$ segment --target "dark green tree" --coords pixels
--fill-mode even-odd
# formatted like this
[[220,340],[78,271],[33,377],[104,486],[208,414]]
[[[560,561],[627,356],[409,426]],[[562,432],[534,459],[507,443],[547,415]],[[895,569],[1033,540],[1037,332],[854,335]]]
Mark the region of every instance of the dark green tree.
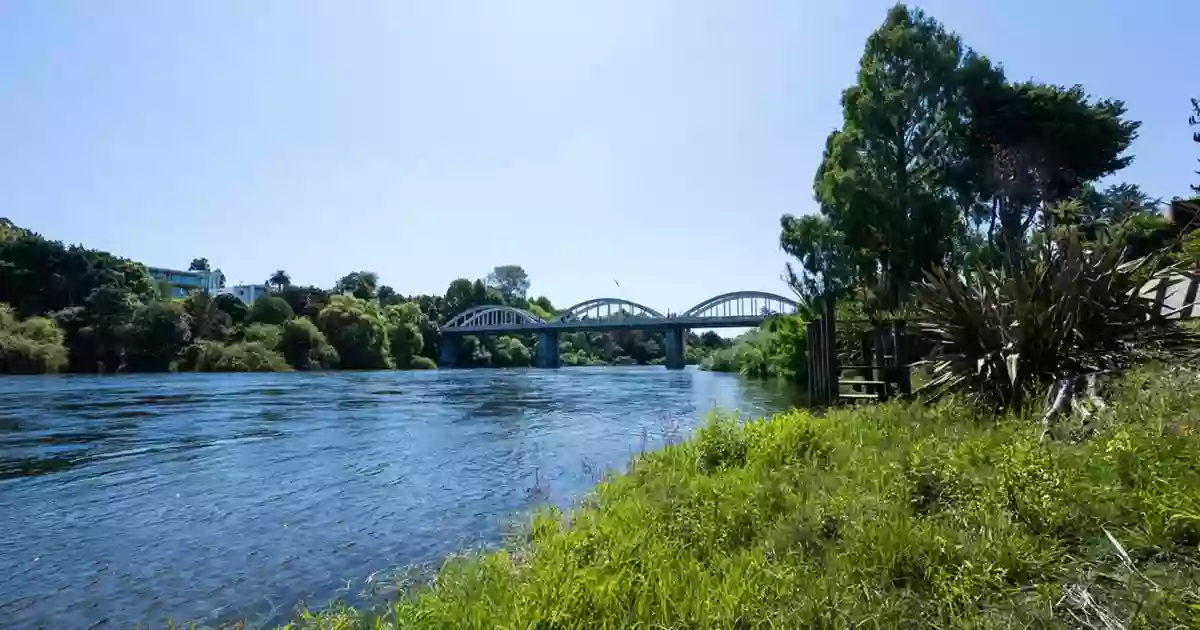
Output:
[[400,369],[407,369],[412,367],[414,357],[419,356],[423,348],[424,340],[421,327],[423,316],[417,304],[410,302],[387,306],[384,311],[388,324],[388,336],[390,344],[390,351],[396,367]]
[[970,69],[984,61],[967,52],[958,37],[920,10],[897,5],[890,10],[883,24],[869,36],[860,64],[856,84],[845,91],[842,100],[844,118],[842,128],[829,137],[814,185],[818,202],[829,223],[822,233],[836,236],[852,253],[859,284],[880,286],[881,299],[893,305],[904,301],[910,284],[920,279],[924,270],[949,261],[961,232],[961,212],[958,197],[961,182],[953,167],[965,153],[963,128],[968,106],[959,85]]
[[154,302],[137,309],[129,329],[127,365],[131,371],[148,372],[169,370],[174,361],[179,358],[181,352],[192,340],[192,323],[183,304],[176,302]]
[[[184,309],[190,319],[191,325],[191,337],[193,341],[206,340],[222,341],[227,338],[229,329],[233,323],[232,317],[228,313],[221,309],[218,303],[219,296],[213,297],[206,292],[198,290],[190,292],[183,302]],[[240,304],[242,303],[232,296],[228,296]]]
[[339,360],[338,354],[328,342],[325,336],[312,321],[306,318],[294,318],[281,325],[281,337],[277,347],[289,365],[295,370],[328,369],[337,367]]
[[291,285],[290,277],[284,269],[279,269],[272,274],[268,280],[267,284],[274,292],[279,292]]
[[232,294],[222,293],[212,298],[212,306],[228,316],[230,325],[241,325],[245,322],[249,315],[249,306]]
[[487,286],[497,289],[507,304],[517,300],[524,300],[530,285],[530,281],[528,275],[520,265],[501,265],[494,268],[487,278]]
[[335,292],[344,294],[348,293],[354,295],[354,297],[365,300],[375,297],[378,285],[378,276],[374,272],[366,271],[356,271],[343,276],[337,283],[335,287]]
[[971,116],[968,133],[970,152],[968,161],[976,166],[976,198],[981,202],[988,240],[994,249],[1009,253],[1005,258],[1011,262],[1020,257],[1030,228],[1053,224],[1049,209],[1060,201],[1082,194],[1085,185],[1122,169],[1131,162],[1134,156],[1124,154],[1136,136],[1140,123],[1123,119],[1126,111],[1123,101],[1102,99],[1092,102],[1081,86],[1065,87],[1027,82],[1023,83],[991,82],[982,87],[970,86]]
[[285,299],[272,295],[258,297],[250,309],[247,318],[247,323],[260,323],[274,325],[280,325],[294,316],[294,311]]
[[348,295],[334,295],[319,314],[318,325],[330,343],[337,350],[343,369],[384,369],[393,367],[387,328],[388,322],[375,301],[364,300]]

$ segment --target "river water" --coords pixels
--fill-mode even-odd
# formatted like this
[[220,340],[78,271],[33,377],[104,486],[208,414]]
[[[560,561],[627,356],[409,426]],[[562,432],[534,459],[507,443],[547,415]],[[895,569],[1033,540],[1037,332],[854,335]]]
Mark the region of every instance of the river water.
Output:
[[461,370],[350,373],[21,377],[0,378],[0,625],[6,628],[116,628],[162,626],[167,619],[210,625],[245,617],[252,626],[285,621],[300,601],[316,607],[336,597],[359,605],[376,601],[393,568],[415,565],[435,566],[447,553],[499,543],[513,521],[542,503],[569,506],[584,495],[604,469],[621,468],[633,454],[687,433],[713,408],[759,416],[791,405],[793,392],[728,375],[647,367],[606,367],[551,370]]

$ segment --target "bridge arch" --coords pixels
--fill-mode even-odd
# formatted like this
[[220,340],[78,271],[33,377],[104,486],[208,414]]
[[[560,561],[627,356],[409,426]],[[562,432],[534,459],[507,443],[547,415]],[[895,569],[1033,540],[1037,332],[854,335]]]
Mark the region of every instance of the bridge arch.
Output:
[[679,315],[679,317],[742,317],[763,315],[767,310],[773,313],[794,313],[798,307],[798,303],[790,298],[763,291],[738,291],[715,296],[696,305]]
[[440,328],[445,331],[450,331],[461,329],[500,327],[543,324],[547,322],[531,312],[513,307],[502,305],[484,305],[471,308],[453,317]]
[[632,301],[619,298],[604,297],[590,299],[560,310],[555,316],[555,320],[564,322],[580,320],[590,313],[594,313],[599,316],[603,313],[605,317],[624,311],[635,317],[665,318],[662,313],[652,308]]

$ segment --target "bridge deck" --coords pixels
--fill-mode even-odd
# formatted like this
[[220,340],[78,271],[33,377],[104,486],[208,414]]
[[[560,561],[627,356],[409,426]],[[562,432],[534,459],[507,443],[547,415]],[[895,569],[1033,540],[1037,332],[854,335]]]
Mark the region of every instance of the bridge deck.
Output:
[[530,332],[549,330],[568,332],[623,330],[663,330],[675,328],[696,329],[756,327],[767,319],[763,315],[749,316],[711,317],[632,317],[620,319],[561,321],[538,323],[502,324],[458,327],[442,330],[446,333],[465,334],[496,334]]

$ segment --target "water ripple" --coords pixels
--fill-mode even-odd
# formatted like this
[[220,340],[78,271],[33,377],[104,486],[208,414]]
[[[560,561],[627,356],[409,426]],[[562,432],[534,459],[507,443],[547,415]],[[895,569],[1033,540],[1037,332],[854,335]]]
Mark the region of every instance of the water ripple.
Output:
[[0,613],[5,628],[154,626],[170,619],[211,625],[236,616],[278,623],[298,601],[316,605],[336,596],[353,599],[386,595],[381,577],[404,565],[434,566],[448,552],[498,543],[512,519],[546,499],[566,505],[591,487],[597,471],[622,466],[648,433],[653,447],[667,419],[687,427],[713,406],[762,412],[786,405],[785,396],[729,376],[654,368],[589,368],[552,371],[520,370],[349,373],[0,378]]

